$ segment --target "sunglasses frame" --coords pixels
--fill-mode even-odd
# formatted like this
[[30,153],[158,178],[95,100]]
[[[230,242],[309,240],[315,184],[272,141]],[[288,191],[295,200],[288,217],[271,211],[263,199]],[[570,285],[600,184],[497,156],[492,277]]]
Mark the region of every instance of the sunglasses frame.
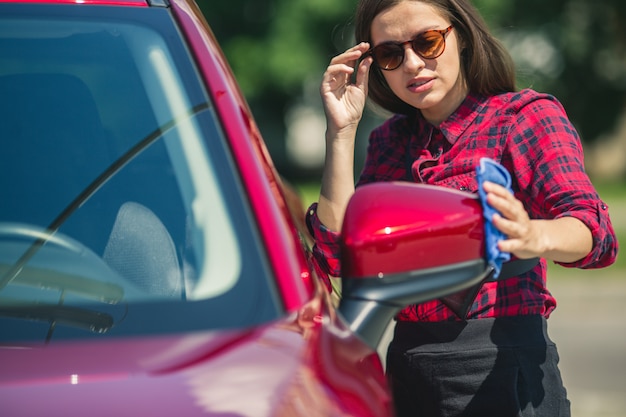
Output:
[[[435,59],[442,55],[445,50],[446,44],[445,40],[446,36],[455,26],[451,25],[445,29],[438,30],[436,29],[428,30],[420,33],[411,39],[403,42],[393,42],[391,41],[382,43],[368,50],[364,55],[364,57],[368,56],[372,56],[377,67],[382,70],[389,71],[395,70],[403,64],[406,57],[406,45],[410,45],[412,50],[423,59]],[[415,49],[414,42],[425,35],[425,34],[434,33],[438,33],[442,38],[443,46],[439,52],[434,56],[425,56],[419,51]],[[402,58],[398,65],[394,67],[384,67],[378,64],[375,54],[376,49],[382,46],[386,46],[388,45],[398,46],[402,53]]]

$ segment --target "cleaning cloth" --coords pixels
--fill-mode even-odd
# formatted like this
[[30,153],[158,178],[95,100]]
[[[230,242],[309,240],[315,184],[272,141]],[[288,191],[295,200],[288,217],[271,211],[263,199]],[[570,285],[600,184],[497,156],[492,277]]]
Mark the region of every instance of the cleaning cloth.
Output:
[[486,253],[487,263],[494,268],[493,280],[499,277],[502,268],[502,264],[510,260],[510,253],[501,251],[498,247],[498,242],[507,238],[505,234],[495,228],[492,221],[493,215],[496,213],[501,214],[489,204],[487,202],[486,194],[483,188],[483,182],[488,181],[500,185],[508,189],[512,194],[511,183],[511,178],[509,172],[500,164],[492,159],[483,157],[476,168],[479,195],[483,209],[483,214],[485,221],[485,233]]

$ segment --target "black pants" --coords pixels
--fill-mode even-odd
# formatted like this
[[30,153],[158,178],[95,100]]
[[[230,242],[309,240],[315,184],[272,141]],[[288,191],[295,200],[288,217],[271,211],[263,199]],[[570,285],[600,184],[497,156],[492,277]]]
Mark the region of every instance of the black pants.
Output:
[[387,355],[387,372],[392,389],[398,417],[570,417],[570,407],[558,368],[558,355],[555,344],[548,337],[546,320],[539,316],[472,320],[461,322],[423,323],[398,322]]

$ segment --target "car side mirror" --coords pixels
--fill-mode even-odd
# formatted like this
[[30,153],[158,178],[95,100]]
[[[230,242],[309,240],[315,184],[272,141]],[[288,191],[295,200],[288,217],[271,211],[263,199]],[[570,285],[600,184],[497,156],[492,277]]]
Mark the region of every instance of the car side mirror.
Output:
[[373,183],[359,187],[349,202],[342,227],[342,296],[339,311],[350,327],[372,347],[376,347],[392,317],[406,306],[446,296],[479,283],[491,272],[484,258],[484,223],[481,204],[477,195],[435,186],[402,182]]

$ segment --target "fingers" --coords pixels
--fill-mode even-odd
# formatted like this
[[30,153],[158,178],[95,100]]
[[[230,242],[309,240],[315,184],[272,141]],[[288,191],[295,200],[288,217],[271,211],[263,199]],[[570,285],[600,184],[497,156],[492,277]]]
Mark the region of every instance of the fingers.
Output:
[[512,222],[522,222],[527,221],[528,216],[521,202],[506,188],[490,182],[484,182],[484,189],[487,194],[487,202],[495,209],[500,212],[503,219],[502,224],[507,225],[509,224],[503,220],[509,219]]
[[355,83],[356,86],[362,89],[367,92],[367,85],[369,73],[373,60],[371,57],[367,57],[361,61],[357,68],[357,73]]
[[350,48],[344,52],[334,57],[331,61],[330,65],[341,64],[345,64],[353,68],[358,59],[369,50],[369,43],[363,42]]
[[522,203],[506,188],[493,183],[485,182],[484,189],[487,194],[487,202],[495,209],[501,213],[499,214],[495,213],[492,219],[493,224],[496,228],[507,236],[507,239],[500,241],[498,247],[503,251],[512,253],[519,258],[529,258],[537,255],[538,246],[537,241],[538,237],[536,231],[532,228],[532,223]]
[[506,188],[498,184],[492,182],[486,181],[483,183],[483,187],[486,193],[491,194],[493,194],[502,197],[506,197],[507,195],[511,195],[510,191]]
[[517,217],[517,215],[525,215],[526,213],[522,204],[507,188],[491,182],[485,182],[483,186],[484,190],[487,194],[487,202],[493,207],[501,213],[504,217],[508,218]]
[[363,42],[334,57],[331,61],[324,75],[322,89],[332,91],[350,84],[352,75],[355,71],[355,66],[357,66],[357,74],[355,84],[361,88],[365,87],[367,76],[371,62],[371,58],[366,58],[357,65],[356,64],[358,61],[369,48],[369,44]]

